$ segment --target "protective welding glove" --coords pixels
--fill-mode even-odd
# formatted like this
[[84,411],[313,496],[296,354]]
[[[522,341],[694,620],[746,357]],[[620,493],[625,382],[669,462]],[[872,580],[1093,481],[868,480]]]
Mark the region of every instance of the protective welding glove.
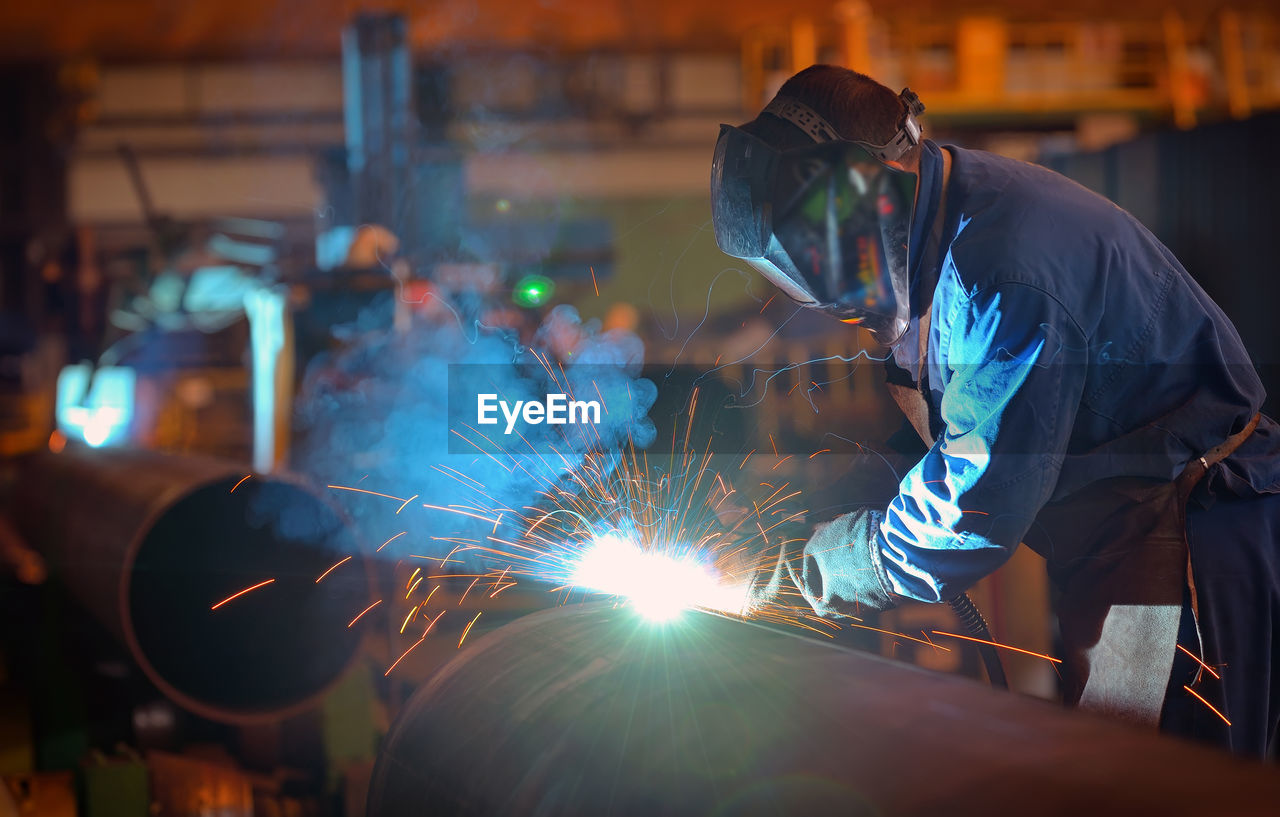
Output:
[[789,587],[794,587],[818,615],[842,614],[854,615],[871,610],[886,610],[897,604],[890,590],[877,541],[882,512],[868,507],[848,513],[817,527],[803,545],[780,543],[775,563],[755,576],[750,590],[749,607],[754,610],[771,603],[783,601]]

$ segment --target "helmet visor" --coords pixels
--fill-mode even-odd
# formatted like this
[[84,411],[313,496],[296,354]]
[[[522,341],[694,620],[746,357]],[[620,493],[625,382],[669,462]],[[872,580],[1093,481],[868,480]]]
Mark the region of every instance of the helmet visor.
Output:
[[781,152],[737,128],[722,126],[712,169],[712,216],[717,243],[724,252],[747,261],[797,302],[821,309],[844,321],[862,323],[891,343],[905,330],[909,306],[907,282],[908,243],[917,177],[879,162],[862,144],[841,139]]

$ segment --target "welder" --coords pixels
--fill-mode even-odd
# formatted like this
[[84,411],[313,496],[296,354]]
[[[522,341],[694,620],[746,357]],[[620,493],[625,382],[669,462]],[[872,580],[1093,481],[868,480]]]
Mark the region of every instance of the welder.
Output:
[[740,127],[722,126],[713,160],[711,188],[714,231],[721,250],[752,265],[796,303],[869,331],[882,349],[890,392],[929,450],[904,476],[891,503],[848,512],[780,551],[756,580],[756,602],[764,603],[790,581],[820,615],[882,610],[906,601],[947,602],[1002,565],[1021,542],[1043,555],[1057,592],[1067,703],[1261,757],[1274,748],[1280,703],[1280,527],[1280,427],[1259,411],[1265,391],[1235,328],[1168,250],[1126,211],[1046,168],[922,139],[919,98],[843,68],[816,65],[789,79],[759,116]]

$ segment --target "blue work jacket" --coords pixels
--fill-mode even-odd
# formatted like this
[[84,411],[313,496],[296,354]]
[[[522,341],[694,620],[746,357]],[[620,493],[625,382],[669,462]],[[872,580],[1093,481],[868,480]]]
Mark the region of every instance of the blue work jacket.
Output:
[[[1163,245],[1133,217],[1104,198],[1047,169],[979,151],[948,147],[953,159],[936,256],[922,264],[917,239],[937,209],[942,163],[937,145],[926,141],[912,255],[915,304],[911,329],[893,348],[893,361],[919,385],[929,408],[931,449],[903,478],[874,538],[887,590],[898,596],[932,602],[952,598],[1001,565],[1030,531],[1045,504],[1069,501],[1072,494],[1100,480],[1121,476],[1170,481],[1192,460],[1243,428],[1263,403],[1264,388],[1232,323]],[[1280,491],[1280,437],[1275,423],[1266,418],[1239,453],[1216,468],[1207,489],[1239,493]],[[921,360],[920,314],[930,306],[925,353]]]

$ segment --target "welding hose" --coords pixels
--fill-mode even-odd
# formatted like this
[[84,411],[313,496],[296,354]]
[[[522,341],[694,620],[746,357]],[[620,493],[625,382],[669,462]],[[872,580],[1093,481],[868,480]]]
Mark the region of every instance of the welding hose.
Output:
[[[983,615],[966,592],[948,602],[957,615],[962,626],[968,635],[986,641],[994,641]],[[978,649],[986,670],[990,682],[993,687],[1008,689],[1008,684],[1000,658],[995,648],[989,644],[978,644]]]

